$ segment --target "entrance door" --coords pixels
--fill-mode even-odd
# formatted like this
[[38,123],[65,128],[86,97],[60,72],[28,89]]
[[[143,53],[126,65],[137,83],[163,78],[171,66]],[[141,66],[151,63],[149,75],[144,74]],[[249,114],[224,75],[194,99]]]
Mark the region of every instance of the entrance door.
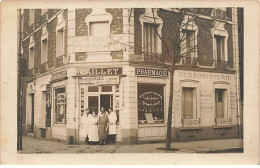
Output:
[[35,132],[34,131],[34,94],[31,94],[31,133]]
[[110,107],[113,108],[113,95],[100,95],[100,108],[103,107],[104,107],[107,112],[109,107],[110,109]]
[[88,108],[91,113],[93,109],[96,113],[97,114],[98,114],[99,108],[98,103],[99,105],[99,96],[88,96]]

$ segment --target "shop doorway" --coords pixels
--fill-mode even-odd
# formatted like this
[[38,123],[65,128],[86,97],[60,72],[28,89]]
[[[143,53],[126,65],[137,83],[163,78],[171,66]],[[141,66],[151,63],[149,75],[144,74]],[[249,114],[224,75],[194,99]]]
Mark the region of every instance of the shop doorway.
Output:
[[31,94],[31,127],[30,132],[33,133],[34,131],[34,94]]
[[108,94],[110,95],[105,94],[107,95],[100,95],[100,108],[103,107],[104,107],[107,112],[108,110],[108,108],[112,107],[113,109],[113,95]]

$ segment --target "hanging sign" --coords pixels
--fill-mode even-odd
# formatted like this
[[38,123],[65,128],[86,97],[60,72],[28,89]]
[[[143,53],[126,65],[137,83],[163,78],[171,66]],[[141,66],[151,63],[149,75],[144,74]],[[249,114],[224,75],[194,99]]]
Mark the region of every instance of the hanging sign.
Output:
[[79,83],[85,83],[97,85],[101,85],[105,84],[103,85],[112,84],[119,84],[119,76],[94,76],[90,77],[83,77],[79,78]]
[[168,71],[166,70],[155,69],[141,68],[136,68],[135,71],[136,75],[139,76],[143,76],[158,77],[168,77]]

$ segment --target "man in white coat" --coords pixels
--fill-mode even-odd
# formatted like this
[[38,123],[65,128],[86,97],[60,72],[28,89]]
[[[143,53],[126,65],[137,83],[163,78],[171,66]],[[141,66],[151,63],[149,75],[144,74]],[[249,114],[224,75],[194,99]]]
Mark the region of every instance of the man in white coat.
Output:
[[109,124],[109,131],[108,129],[109,134],[109,138],[110,142],[115,143],[116,129],[116,124],[117,118],[116,113],[111,109],[113,108],[109,108],[108,110],[109,112],[108,116]]
[[84,114],[81,118],[81,123],[82,127],[80,128],[82,128],[81,132],[82,136],[86,137],[85,138],[85,143],[88,144],[88,142],[89,136],[88,138],[89,133],[90,123],[91,117],[89,113],[89,109],[86,109]]

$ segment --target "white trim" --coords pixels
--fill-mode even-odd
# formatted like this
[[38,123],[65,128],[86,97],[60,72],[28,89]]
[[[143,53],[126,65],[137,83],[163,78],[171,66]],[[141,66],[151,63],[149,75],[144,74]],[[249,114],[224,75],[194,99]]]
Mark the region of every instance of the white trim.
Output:
[[224,61],[228,61],[228,54],[227,50],[228,46],[227,47],[228,34],[227,30],[225,28],[225,24],[224,22],[214,21],[215,26],[211,30],[212,37],[213,43],[213,60],[217,61],[216,48],[216,41],[214,36],[216,35],[219,36],[223,36],[224,38]]

